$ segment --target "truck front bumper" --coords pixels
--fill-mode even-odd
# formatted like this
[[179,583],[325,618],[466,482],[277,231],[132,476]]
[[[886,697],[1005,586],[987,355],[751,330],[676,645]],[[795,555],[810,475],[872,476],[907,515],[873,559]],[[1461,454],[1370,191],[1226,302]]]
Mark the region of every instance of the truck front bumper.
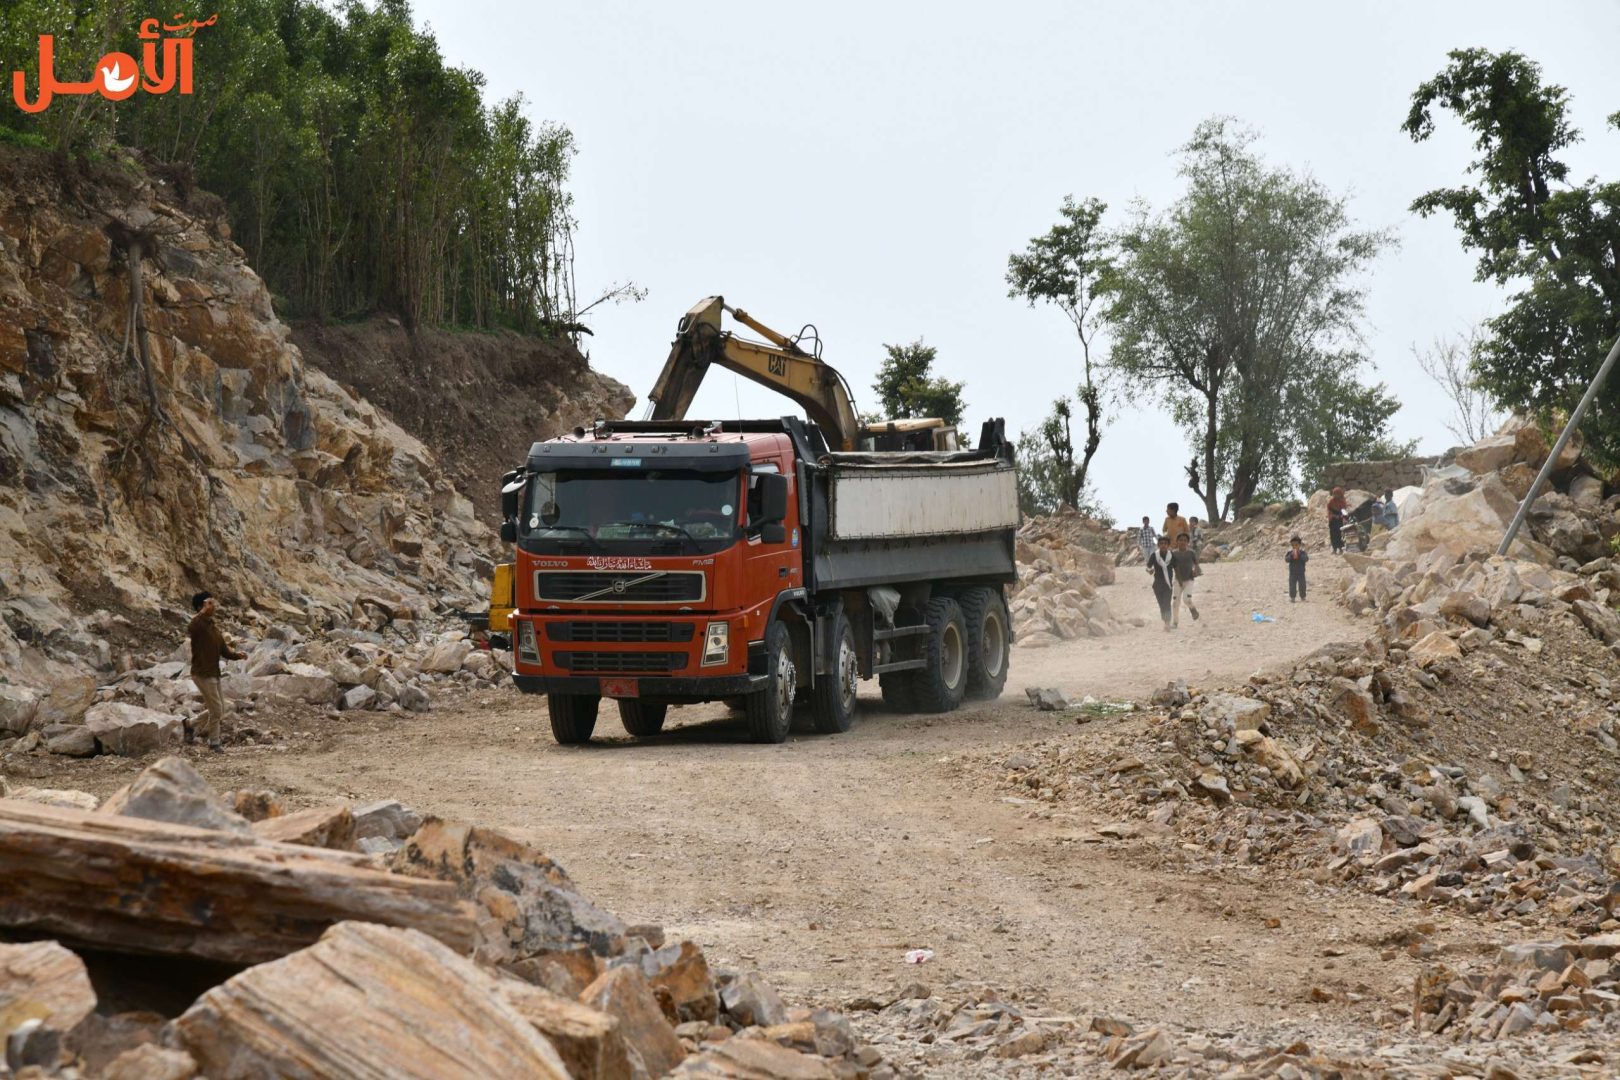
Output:
[[[705,701],[740,696],[764,689],[768,676],[745,673],[704,677],[666,677],[644,676],[635,677],[639,688],[638,698],[654,701]],[[600,695],[602,678],[595,676],[531,676],[515,674],[512,679],[520,691],[531,694],[563,694]]]

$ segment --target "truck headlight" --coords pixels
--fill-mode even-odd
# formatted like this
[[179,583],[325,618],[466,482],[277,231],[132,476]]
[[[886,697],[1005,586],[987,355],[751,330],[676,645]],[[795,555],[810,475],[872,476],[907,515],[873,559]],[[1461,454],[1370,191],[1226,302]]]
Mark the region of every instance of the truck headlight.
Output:
[[538,666],[541,662],[534,625],[531,621],[523,620],[517,622],[518,653],[521,660],[527,663]]
[[724,664],[729,657],[729,624],[725,622],[710,622],[707,626],[703,656],[701,663],[705,666]]

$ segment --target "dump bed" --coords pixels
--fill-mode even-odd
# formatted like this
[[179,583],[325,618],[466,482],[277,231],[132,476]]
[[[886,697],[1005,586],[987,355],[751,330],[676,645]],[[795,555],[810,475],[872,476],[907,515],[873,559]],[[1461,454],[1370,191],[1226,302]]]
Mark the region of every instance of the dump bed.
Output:
[[855,453],[826,455],[811,475],[813,581],[818,590],[915,581],[967,580],[1008,583],[1016,579],[1014,535],[1020,522],[1014,465],[1003,456],[980,451],[945,453]]

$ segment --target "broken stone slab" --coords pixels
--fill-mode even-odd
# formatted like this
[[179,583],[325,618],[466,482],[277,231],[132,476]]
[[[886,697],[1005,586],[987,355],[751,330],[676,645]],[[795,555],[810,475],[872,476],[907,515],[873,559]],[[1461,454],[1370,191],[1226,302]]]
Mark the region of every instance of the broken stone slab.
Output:
[[1068,708],[1069,702],[1061,690],[1056,688],[1047,688],[1025,687],[1025,693],[1031,704],[1041,711],[1060,711]]
[[391,840],[404,841],[422,827],[424,817],[395,800],[380,800],[353,808],[354,832],[357,839],[380,837]]
[[84,715],[84,724],[104,752],[130,757],[138,757],[180,741],[183,723],[180,717],[137,706],[116,702],[103,702],[90,707]]
[[193,1057],[184,1051],[151,1044],[145,1044],[124,1052],[107,1065],[104,1071],[98,1074],[101,1080],[193,1080],[199,1076],[198,1064]]
[[40,693],[32,688],[0,683],[0,733],[20,736],[27,733],[34,724],[41,697]]
[[498,979],[498,991],[508,1005],[532,1024],[555,1048],[574,1080],[618,1080],[631,1074],[631,1052],[624,1036],[620,1021],[602,1011],[516,978]]
[[437,643],[420,662],[420,669],[425,672],[444,674],[452,673],[460,669],[464,661],[473,649],[472,643],[465,640],[454,640]]
[[403,708],[411,712],[422,713],[430,711],[431,707],[431,698],[424,690],[414,685],[406,685],[401,687],[397,696],[397,702]]
[[68,789],[58,789],[27,787],[5,789],[0,782],[0,796],[17,801],[84,811],[95,811],[102,801],[91,793]]
[[34,725],[41,728],[55,724],[81,724],[95,697],[96,685],[94,678],[86,675],[63,677],[53,683],[38,702],[34,717]]
[[354,819],[347,803],[342,803],[330,806],[317,807],[265,819],[251,824],[252,833],[262,840],[344,851],[354,850]]
[[687,941],[667,945],[641,955],[638,962],[662,1004],[677,1023],[700,1021],[714,1022],[718,1017],[719,1001],[714,981],[702,950],[694,943]]
[[101,806],[99,813],[229,832],[244,836],[252,836],[251,824],[232,809],[185,759],[172,756],[161,759],[146,769],[130,784],[113,795]]
[[86,726],[70,726],[62,729],[55,734],[46,736],[46,748],[50,753],[61,756],[81,758],[94,756],[98,750],[98,744],[95,734]]
[[476,957],[491,964],[507,964],[535,955],[584,945],[600,956],[609,957],[622,953],[627,935],[625,923],[582,897],[562,867],[539,851],[497,831],[430,817],[390,860],[391,869],[400,874],[449,882],[475,904],[478,914]]
[[1188,704],[1192,699],[1185,679],[1178,679],[1166,683],[1166,685],[1155,690],[1149,700],[1152,705],[1164,707],[1177,707]]
[[702,1053],[689,1058],[671,1075],[677,1077],[720,1078],[724,1080],[827,1080],[846,1075],[867,1075],[863,1073],[837,1072],[825,1061],[763,1038],[731,1038],[716,1044],[707,1044]]
[[1261,725],[1271,716],[1271,707],[1269,703],[1252,698],[1229,694],[1217,693],[1209,696],[1199,712],[1207,723],[1234,731],[1259,730]]
[[651,985],[638,967],[624,965],[609,968],[581,993],[581,1003],[616,1018],[630,1057],[630,1076],[636,1080],[649,1080],[666,1075],[683,1061],[686,1052],[660,1007]]
[[1577,600],[1572,605],[1574,614],[1593,636],[1599,638],[1608,646],[1620,641],[1620,616],[1610,609],[1589,600]]
[[758,972],[749,971],[738,975],[723,987],[720,992],[721,1004],[728,1016],[742,1026],[770,1026],[787,1021],[787,1009],[780,996]]
[[1428,634],[1413,644],[1408,654],[1410,661],[1421,668],[1426,668],[1442,661],[1460,659],[1462,652],[1456,641],[1442,631],[1435,631]]
[[73,953],[54,941],[40,941],[26,944],[0,944],[0,1039],[28,1020],[39,1020],[47,1027],[64,1034],[70,1032],[95,1010],[97,999],[83,962]]
[[368,686],[362,684],[353,686],[343,693],[339,701],[339,708],[344,711],[371,709],[377,705],[379,696],[375,690]]
[[1381,826],[1376,820],[1364,817],[1352,820],[1339,829],[1333,847],[1339,852],[1352,858],[1367,855],[1377,854],[1382,849],[1383,835]]
[[568,1079],[567,1065],[539,1030],[501,995],[495,976],[426,935],[413,930],[347,922],[330,927],[315,944],[277,960],[249,968],[209,991],[173,1023],[174,1037],[211,1080],[257,1080],[262,1077],[342,1077],[366,1080],[460,1076]]
[[286,665],[285,672],[254,679],[256,689],[276,697],[321,706],[333,704],[337,700],[340,690],[338,683],[323,670],[308,664],[296,663]]
[[0,799],[0,927],[120,952],[185,955],[240,964],[269,961],[311,944],[332,924],[349,919],[417,928],[460,950],[470,950],[475,939],[472,911],[448,884],[387,873],[369,866],[362,855],[259,841],[252,835]]
[[1459,589],[1446,596],[1440,605],[1440,614],[1469,623],[1477,627],[1486,627],[1491,622],[1492,610],[1489,601],[1476,593]]

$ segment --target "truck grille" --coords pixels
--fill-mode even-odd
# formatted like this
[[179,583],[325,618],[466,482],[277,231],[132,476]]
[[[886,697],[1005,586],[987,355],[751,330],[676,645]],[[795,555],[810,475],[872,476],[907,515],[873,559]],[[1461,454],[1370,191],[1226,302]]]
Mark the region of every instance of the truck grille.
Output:
[[554,654],[555,663],[559,668],[578,674],[664,673],[685,669],[688,659],[685,653],[667,652],[628,652],[562,651]]
[[568,621],[546,623],[546,635],[551,641],[566,642],[641,643],[675,642],[689,642],[695,637],[695,624],[648,621]]
[[705,576],[702,572],[682,571],[538,571],[535,575],[535,590],[538,600],[573,602],[586,598],[604,603],[677,603],[703,600],[705,593]]

